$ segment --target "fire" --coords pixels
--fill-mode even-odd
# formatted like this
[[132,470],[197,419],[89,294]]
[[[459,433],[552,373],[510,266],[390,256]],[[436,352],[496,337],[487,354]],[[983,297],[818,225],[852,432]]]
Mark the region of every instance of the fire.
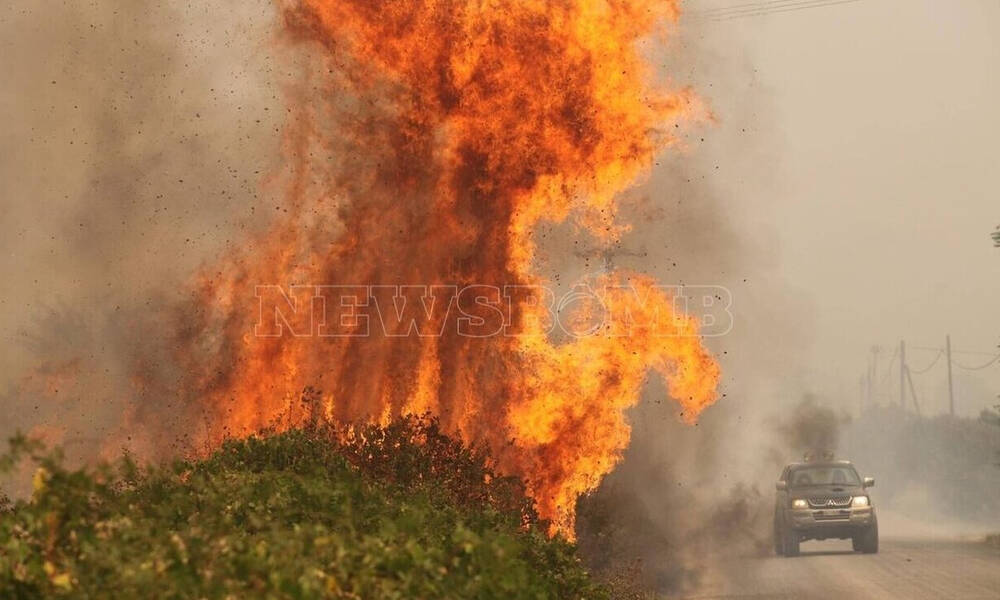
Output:
[[[575,501],[615,467],[630,439],[624,410],[635,404],[648,371],[660,373],[689,423],[716,399],[719,368],[699,340],[696,320],[674,312],[672,299],[645,276],[614,271],[591,280],[611,323],[593,334],[557,342],[547,333],[552,321],[535,287],[546,283],[534,269],[533,229],[541,222],[574,218],[586,232],[608,242],[627,229],[616,221],[616,196],[650,168],[655,154],[673,142],[665,130],[697,109],[697,100],[687,91],[669,93],[656,86],[638,47],[676,19],[679,7],[671,0],[520,0],[514,3],[465,0],[283,0],[279,3],[286,35],[312,52],[308,81],[290,91],[283,210],[271,229],[251,240],[247,249],[204,268],[178,351],[187,399],[204,417],[199,443],[211,446],[227,435],[243,435],[265,426],[291,427],[318,416],[339,423],[380,422],[405,414],[430,412],[464,440],[488,447],[501,470],[524,477],[543,517],[551,519],[556,530],[573,537]],[[361,337],[261,337],[254,333],[260,315],[254,285],[295,284],[513,286],[527,291],[511,300],[507,335],[469,336],[456,334],[454,314],[423,303],[425,326],[441,335],[417,335],[403,318]],[[486,294],[484,302],[467,302],[464,309],[487,320],[506,299]],[[292,298],[296,316],[315,293],[308,289]],[[393,296],[371,298],[385,314]],[[581,307],[578,316],[594,317],[592,307]]]

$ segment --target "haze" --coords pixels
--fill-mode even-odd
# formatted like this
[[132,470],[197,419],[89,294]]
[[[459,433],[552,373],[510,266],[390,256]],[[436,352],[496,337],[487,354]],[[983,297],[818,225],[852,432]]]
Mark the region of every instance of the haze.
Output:
[[[993,248],[989,235],[1000,222],[1000,189],[998,185],[1000,117],[995,105],[1000,93],[1000,3],[987,0],[962,0],[957,2],[866,0],[854,3],[717,22],[689,17],[702,47],[728,61],[749,94],[756,99],[754,110],[747,112],[747,94],[716,93],[695,75],[694,83],[718,112],[720,134],[708,132],[702,149],[720,167],[711,177],[736,225],[736,233],[773,261],[771,276],[778,289],[753,286],[753,267],[748,268],[751,286],[735,290],[739,328],[741,299],[752,294],[754,302],[775,293],[774,305],[791,303],[801,310],[787,326],[804,337],[793,340],[799,375],[819,391],[857,410],[859,377],[866,370],[872,344],[882,344],[882,369],[901,338],[912,346],[941,347],[950,332],[954,348],[995,354],[1000,341],[997,306],[1000,299],[1000,249]],[[995,403],[1000,384],[1000,364],[976,373],[955,369],[958,413],[970,416]],[[918,396],[930,414],[947,410],[946,371],[942,360],[932,372],[915,378]],[[910,350],[908,360],[912,370],[922,369],[936,356],[933,352]],[[898,398],[898,382],[891,377],[879,390],[882,403]],[[956,360],[973,367],[989,361],[989,355],[956,355]],[[725,3],[689,2],[691,12]],[[782,332],[772,342],[783,343]]]

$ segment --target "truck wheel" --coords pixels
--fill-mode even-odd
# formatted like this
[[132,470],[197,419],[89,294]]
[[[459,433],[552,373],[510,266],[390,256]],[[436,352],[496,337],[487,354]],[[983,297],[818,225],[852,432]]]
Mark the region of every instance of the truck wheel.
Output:
[[782,533],[780,527],[776,522],[773,528],[773,540],[774,550],[775,554],[779,556],[783,554],[783,550]]
[[785,557],[794,557],[799,555],[800,551],[800,537],[793,529],[789,528],[784,530],[783,529],[782,542]]
[[852,547],[855,552],[862,550],[862,540],[863,534],[856,534],[852,536]]
[[861,551],[867,554],[874,554],[878,552],[879,542],[877,520],[862,534],[861,543]]

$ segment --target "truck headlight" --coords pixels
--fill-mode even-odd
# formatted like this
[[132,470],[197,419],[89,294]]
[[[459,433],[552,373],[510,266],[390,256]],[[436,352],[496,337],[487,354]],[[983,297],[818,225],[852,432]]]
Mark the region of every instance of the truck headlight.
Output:
[[792,502],[792,508],[799,509],[808,508],[808,502],[804,499],[794,499]]
[[852,502],[852,507],[865,507],[869,506],[869,498],[866,496],[854,496]]

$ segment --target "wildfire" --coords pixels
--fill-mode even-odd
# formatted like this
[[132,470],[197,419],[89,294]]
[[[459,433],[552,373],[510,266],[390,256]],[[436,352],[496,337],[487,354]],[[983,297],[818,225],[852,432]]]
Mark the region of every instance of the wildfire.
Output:
[[[674,311],[671,298],[645,276],[614,272],[591,280],[613,321],[593,334],[555,342],[547,331],[552,320],[536,288],[545,282],[534,270],[533,228],[542,221],[574,218],[588,233],[609,241],[625,229],[616,222],[616,196],[651,166],[654,155],[673,141],[663,131],[698,105],[690,93],[659,90],[636,45],[677,18],[677,3],[667,0],[520,0],[512,3],[477,0],[282,0],[280,7],[286,35],[313,50],[308,82],[289,92],[290,113],[286,135],[285,213],[267,232],[252,240],[247,249],[206,268],[199,282],[194,322],[183,333],[178,355],[187,374],[185,394],[205,417],[201,443],[213,445],[226,435],[242,435],[268,425],[295,426],[320,416],[338,423],[378,422],[406,414],[430,412],[450,431],[489,448],[500,469],[524,477],[543,517],[572,538],[576,497],[594,488],[620,459],[631,434],[623,412],[637,401],[647,372],[660,373],[689,422],[716,399],[719,367],[700,343],[696,321]],[[500,305],[510,309],[503,335],[470,336],[457,333],[454,314],[421,294],[373,293],[358,309],[400,315],[399,294],[422,311],[418,321],[435,335],[419,335],[411,318],[395,318],[364,336],[255,336],[260,314],[255,285],[294,284],[478,286],[482,294],[463,304],[463,313],[489,323]],[[317,295],[307,287],[293,298],[295,315]],[[492,286],[522,290],[511,298],[488,293]],[[351,327],[373,326],[356,314],[346,316]],[[305,388],[320,390],[317,396],[302,402]]]

